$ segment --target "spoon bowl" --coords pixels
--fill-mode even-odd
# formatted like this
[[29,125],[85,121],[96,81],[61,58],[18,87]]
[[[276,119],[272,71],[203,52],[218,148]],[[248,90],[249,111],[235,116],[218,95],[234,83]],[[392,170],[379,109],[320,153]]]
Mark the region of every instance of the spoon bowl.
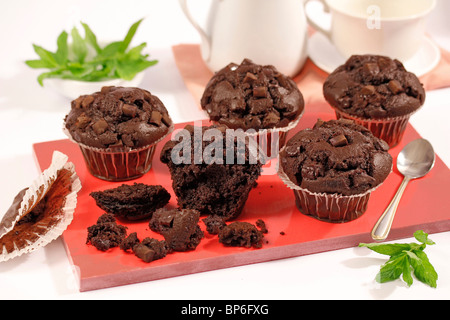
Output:
[[397,160],[397,168],[404,176],[408,176],[413,179],[422,177],[430,171],[434,165],[435,159],[435,154],[432,146],[427,140],[423,139],[418,139],[411,142],[407,145],[404,148],[399,154]]
[[373,239],[378,241],[386,239],[390,231],[395,214],[402,195],[406,187],[410,180],[425,176],[433,167],[435,162],[435,155],[432,145],[425,139],[417,139],[406,145],[399,154],[397,158],[397,168],[404,177],[395,195],[390,203],[373,228],[371,235]]

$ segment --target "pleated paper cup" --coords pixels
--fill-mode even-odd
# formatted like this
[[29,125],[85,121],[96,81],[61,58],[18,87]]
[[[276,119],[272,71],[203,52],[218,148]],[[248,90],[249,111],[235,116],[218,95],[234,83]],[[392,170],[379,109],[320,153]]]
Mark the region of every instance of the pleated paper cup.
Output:
[[363,126],[370,130],[374,136],[379,138],[383,140],[392,148],[399,144],[402,139],[411,115],[415,113],[416,111],[406,115],[402,116],[385,118],[386,119],[371,119],[358,117],[344,112],[343,111],[333,107],[336,115],[337,119],[341,119],[340,118],[353,120],[354,122]]
[[[81,188],[81,183],[75,171],[74,165],[67,161],[69,157],[55,150],[53,156],[51,165],[38,176],[29,187],[24,189],[18,193],[11,206],[5,214],[0,223],[0,261],[6,261],[11,259],[33,251],[46,245],[61,236],[73,220],[73,216],[77,203],[77,194]],[[23,218],[35,208],[45,197],[46,204],[41,214],[35,221],[26,221],[20,220]]]
[[278,127],[267,129],[263,129],[253,132],[243,131],[248,136],[253,137],[258,144],[260,148],[265,154],[267,160],[278,156],[278,152],[283,148],[286,143],[288,133],[297,126],[304,113],[304,108],[303,110],[296,119],[290,122],[287,126],[283,127]]
[[367,209],[371,193],[381,185],[381,184],[360,194],[351,195],[347,196],[336,193],[331,194],[312,192],[293,183],[282,169],[281,160],[279,158],[277,171],[280,178],[294,193],[296,206],[301,213],[323,221],[335,223],[343,223],[355,220],[364,214]]
[[64,126],[63,130],[70,140],[78,145],[82,153],[88,171],[94,176],[100,179],[113,182],[131,180],[141,177],[151,169],[154,154],[157,144],[173,131],[173,123],[167,133],[162,137],[153,143],[144,147],[133,149],[124,147],[120,148],[99,148],[88,146],[73,139],[70,133]]

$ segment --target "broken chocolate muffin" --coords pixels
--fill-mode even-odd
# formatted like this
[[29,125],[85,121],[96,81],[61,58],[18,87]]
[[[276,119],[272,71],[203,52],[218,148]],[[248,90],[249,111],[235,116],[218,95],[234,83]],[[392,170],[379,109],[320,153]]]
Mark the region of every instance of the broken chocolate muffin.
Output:
[[203,232],[198,224],[200,215],[198,211],[186,209],[169,209],[161,208],[154,213],[149,223],[150,229],[163,235],[168,246],[169,250],[178,251],[183,251],[194,250],[198,245],[204,236]]
[[150,218],[156,209],[164,207],[170,200],[170,194],[165,188],[160,185],[148,185],[141,183],[135,183],[131,185],[123,184],[118,187],[101,191],[91,192],[90,196],[94,198],[98,206],[107,212],[113,214],[117,217],[121,217],[130,220],[136,220]]
[[232,63],[215,73],[208,83],[201,99],[201,106],[209,115],[210,119],[234,129],[267,129],[287,126],[301,115],[304,109],[304,102],[302,94],[293,80],[277,71],[275,67],[270,65],[259,65],[245,58],[240,65]]
[[147,237],[143,239],[140,243],[136,244],[132,249],[135,255],[147,263],[156,260],[161,259],[165,257],[169,251],[169,248],[165,240],[159,240],[152,238]]
[[204,223],[206,227],[206,231],[211,234],[218,234],[222,228],[226,226],[226,224],[223,218],[219,216],[215,215],[209,215],[209,216],[205,218],[202,220]]
[[237,217],[241,213],[250,192],[256,185],[256,181],[260,175],[263,161],[258,153],[257,147],[253,140],[246,138],[238,133],[221,125],[205,126],[201,127],[188,125],[172,140],[167,142],[163,148],[160,155],[161,162],[167,165],[171,174],[173,190],[177,198],[178,204],[181,208],[198,210],[201,215],[209,215],[213,214],[227,220]]
[[113,214],[105,213],[98,218],[97,223],[87,228],[88,233],[86,243],[91,244],[99,250],[102,251],[106,251],[111,248],[120,246],[120,245],[125,238],[127,233],[127,228],[124,226],[117,223]]
[[264,237],[262,232],[256,228],[256,226],[248,222],[234,221],[221,229],[218,235],[220,242],[227,246],[234,246],[250,248],[251,247],[258,248],[262,248],[262,242]]

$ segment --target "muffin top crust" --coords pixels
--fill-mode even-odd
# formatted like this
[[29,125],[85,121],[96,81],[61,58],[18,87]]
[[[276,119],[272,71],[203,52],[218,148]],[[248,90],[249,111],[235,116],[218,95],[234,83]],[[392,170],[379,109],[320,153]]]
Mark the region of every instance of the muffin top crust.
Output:
[[99,92],[87,95],[83,95],[71,102],[71,110],[65,118],[65,126],[74,140],[90,147],[118,149],[133,149],[149,145],[160,139],[170,132],[172,121],[164,105],[159,98],[153,95],[148,90],[132,87],[103,87]]
[[248,59],[244,59],[240,65],[231,63],[216,73],[208,83],[201,99],[201,106],[209,115],[210,119],[234,129],[240,128],[244,129],[267,129],[286,126],[292,121],[297,119],[304,110],[304,102],[303,97],[295,82],[290,78],[278,72],[274,66],[268,65],[263,66],[254,63]]
[[323,121],[319,119],[312,129],[304,129],[293,136],[287,143],[285,147],[280,153],[280,164],[284,172],[292,183],[304,189],[317,193],[338,194],[347,196],[363,193],[381,184],[392,170],[392,158],[388,151],[389,147],[384,141],[373,136],[370,131],[350,120],[337,120]]
[[412,113],[422,106],[425,100],[425,91],[420,81],[415,74],[408,72],[400,61],[385,56],[375,55],[353,55],[346,62],[331,73],[324,83],[323,88],[324,97],[331,106],[352,115],[363,118],[381,119],[406,115]]

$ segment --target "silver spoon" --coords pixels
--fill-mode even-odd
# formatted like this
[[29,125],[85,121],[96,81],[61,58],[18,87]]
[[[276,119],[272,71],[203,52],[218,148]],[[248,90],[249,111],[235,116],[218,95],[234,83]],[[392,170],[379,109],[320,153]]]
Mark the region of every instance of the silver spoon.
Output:
[[390,231],[395,214],[402,195],[406,187],[410,180],[422,177],[426,175],[431,170],[434,165],[435,159],[435,154],[432,146],[426,139],[418,139],[407,144],[399,154],[397,158],[397,167],[399,172],[403,174],[404,178],[391,202],[386,209],[375,225],[371,233],[372,238],[379,241],[386,239]]

